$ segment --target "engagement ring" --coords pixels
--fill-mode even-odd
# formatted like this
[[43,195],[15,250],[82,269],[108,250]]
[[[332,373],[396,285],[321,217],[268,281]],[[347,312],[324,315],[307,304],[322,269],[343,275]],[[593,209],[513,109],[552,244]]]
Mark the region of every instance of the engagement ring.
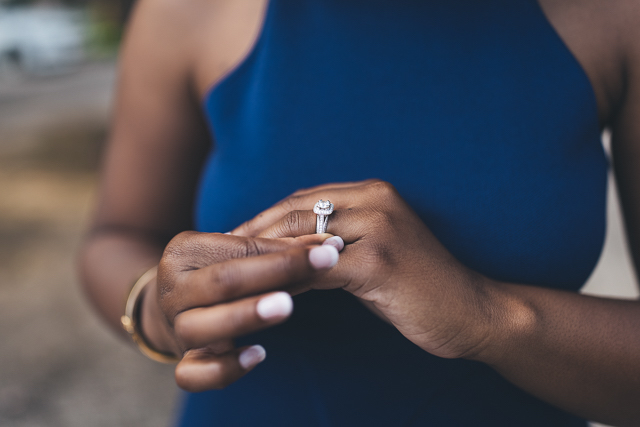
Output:
[[326,233],[327,228],[328,216],[332,213],[334,209],[334,205],[328,200],[324,202],[321,198],[315,205],[312,211],[317,214],[316,233],[319,234]]

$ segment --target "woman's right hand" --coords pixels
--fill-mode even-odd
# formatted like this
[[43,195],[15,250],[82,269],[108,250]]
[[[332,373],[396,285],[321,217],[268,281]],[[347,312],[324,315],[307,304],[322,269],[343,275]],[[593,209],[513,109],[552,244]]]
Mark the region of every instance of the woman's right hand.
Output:
[[[240,378],[263,360],[266,354],[264,348],[258,345],[235,348],[233,339],[283,322],[292,312],[293,304],[289,294],[307,290],[294,286],[331,267],[337,262],[337,251],[329,245],[320,246],[330,235],[310,235],[297,238],[271,239],[253,238],[214,233],[182,232],[167,245],[159,265],[157,279],[148,284],[142,304],[141,320],[143,333],[154,348],[179,355],[182,359],[176,367],[176,382],[183,389],[193,392],[223,388]],[[310,262],[309,251],[314,248],[314,263]]]

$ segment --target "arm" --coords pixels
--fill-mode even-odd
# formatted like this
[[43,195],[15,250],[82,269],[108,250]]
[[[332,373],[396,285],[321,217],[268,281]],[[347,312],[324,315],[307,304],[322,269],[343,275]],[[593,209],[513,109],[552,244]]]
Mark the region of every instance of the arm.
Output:
[[[640,302],[598,298],[536,288],[499,284],[508,298],[513,298],[534,313],[531,324],[527,327],[516,328],[511,333],[503,324],[498,329],[499,337],[480,359],[489,363],[509,380],[541,398],[585,417],[617,425],[640,425]],[[625,64],[625,96],[612,122],[612,149],[614,170],[624,215],[628,241],[636,271],[640,273],[640,47],[637,34],[628,37],[637,46],[625,46],[630,53]],[[636,28],[635,24],[627,28]]]
[[[232,11],[236,20],[247,21],[247,10],[230,6],[245,5],[252,12],[251,19],[260,17],[261,9],[248,2],[198,0],[188,3],[171,0],[143,0],[137,8],[124,45],[115,117],[103,167],[98,209],[92,229],[81,252],[80,266],[86,293],[98,311],[114,330],[122,332],[119,321],[124,312],[124,303],[134,280],[150,267],[159,263],[157,278],[148,283],[141,297],[141,330],[147,341],[157,350],[178,355],[182,358],[175,371],[178,386],[193,391],[224,387],[247,373],[265,357],[264,349],[258,346],[235,348],[233,338],[283,322],[292,312],[291,296],[284,292],[272,292],[287,283],[281,271],[297,271],[298,281],[329,265],[312,265],[309,259],[309,246],[321,243],[327,236],[280,240],[248,239],[214,233],[183,232],[191,227],[194,192],[202,162],[209,148],[209,135],[201,115],[198,95],[212,82],[221,77],[250,45],[252,33],[232,19],[227,12]],[[207,52],[209,65],[200,66],[208,70],[200,80],[195,59],[199,52]],[[210,34],[212,26],[227,35],[230,29],[247,34],[233,43],[219,33]],[[269,262],[273,252],[280,252],[296,265]],[[222,40],[225,47],[209,46],[204,51],[199,42],[210,39]],[[217,26],[211,20],[212,15],[227,24]]]
[[97,210],[92,229],[81,253],[81,273],[86,292],[95,307],[115,330],[120,331],[119,321],[127,294],[134,280],[148,268],[157,264],[167,243],[176,233],[191,228],[191,208],[198,170],[209,145],[209,139],[190,83],[188,66],[191,52],[183,46],[188,31],[186,19],[170,1],[143,1],[137,7],[123,47],[115,113],[104,161]]
[[483,348],[472,358],[489,364],[511,382],[539,398],[580,416],[616,425],[637,425],[640,421],[640,330],[640,306],[639,302],[599,298],[547,289],[488,281],[485,285],[495,293],[488,304],[500,314],[486,323],[493,330]]
[[[446,252],[406,206],[402,214],[394,207],[405,205],[388,185],[373,184],[377,189],[363,196],[363,183],[346,186],[329,185],[300,192],[236,230],[234,234],[272,237],[298,235],[313,232],[315,219],[307,210],[320,198],[332,200],[343,211],[336,211],[329,222],[329,232],[343,237],[346,243],[340,262],[323,282],[311,282],[309,286],[319,288],[342,286],[372,304],[406,336],[427,351],[443,357],[465,357],[489,364],[511,382],[539,398],[583,417],[617,425],[640,425],[640,302],[593,297],[543,288],[496,282],[469,271]],[[607,52],[605,61],[599,56],[593,60],[606,71],[590,75],[600,104],[604,105],[602,118],[611,117],[613,163],[624,214],[628,240],[636,270],[640,271],[640,28],[637,24],[638,2],[625,2],[618,13],[596,13],[592,16],[612,18],[611,22],[598,37],[572,36],[571,31],[563,35],[577,51],[586,64],[595,52]],[[375,218],[346,211],[350,205],[354,210],[374,200],[378,207],[380,200],[388,200],[387,209],[379,219],[386,226],[373,230],[370,225]],[[601,35],[614,48],[598,49],[594,47]],[[409,224],[408,230],[423,230],[419,233],[406,232],[399,224]],[[610,3],[597,3],[604,10],[612,10]],[[421,259],[414,256],[418,252],[425,254]],[[591,43],[580,44],[575,41],[587,40]],[[575,27],[558,25],[566,30]]]

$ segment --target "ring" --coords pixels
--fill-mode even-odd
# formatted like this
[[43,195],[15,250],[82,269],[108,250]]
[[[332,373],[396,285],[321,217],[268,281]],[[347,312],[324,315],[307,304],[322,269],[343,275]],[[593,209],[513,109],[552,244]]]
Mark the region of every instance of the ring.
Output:
[[329,200],[325,201],[321,199],[314,205],[313,212],[317,214],[316,229],[316,233],[319,234],[325,233],[327,229],[328,216],[334,211],[334,206]]

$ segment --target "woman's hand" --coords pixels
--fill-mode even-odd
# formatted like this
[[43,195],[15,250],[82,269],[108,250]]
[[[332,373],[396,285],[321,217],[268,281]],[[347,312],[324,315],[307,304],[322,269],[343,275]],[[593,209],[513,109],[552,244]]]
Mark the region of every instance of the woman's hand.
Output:
[[338,253],[333,247],[317,246],[310,256],[313,245],[320,245],[330,235],[314,235],[297,238],[267,239],[235,236],[213,233],[184,232],[175,237],[166,248],[159,266],[157,280],[149,284],[143,301],[142,324],[144,334],[157,349],[181,355],[182,359],[176,369],[176,381],[181,388],[194,392],[225,387],[238,379],[264,359],[265,351],[260,345],[235,348],[233,341],[236,337],[254,332],[281,323],[291,314],[293,306],[290,294],[301,291],[295,284],[312,278],[337,262]]
[[472,357],[481,350],[484,342],[490,335],[489,318],[493,315],[490,300],[493,295],[485,278],[462,265],[442,246],[416,214],[400,196],[392,185],[377,180],[354,183],[330,184],[297,192],[233,231],[232,235],[268,238],[294,237],[314,233],[316,216],[311,209],[319,199],[330,200],[335,206],[335,211],[329,216],[327,232],[342,237],[346,245],[335,268],[321,277],[315,277],[307,285],[317,289],[342,288],[371,303],[409,339],[428,352],[443,357]]

